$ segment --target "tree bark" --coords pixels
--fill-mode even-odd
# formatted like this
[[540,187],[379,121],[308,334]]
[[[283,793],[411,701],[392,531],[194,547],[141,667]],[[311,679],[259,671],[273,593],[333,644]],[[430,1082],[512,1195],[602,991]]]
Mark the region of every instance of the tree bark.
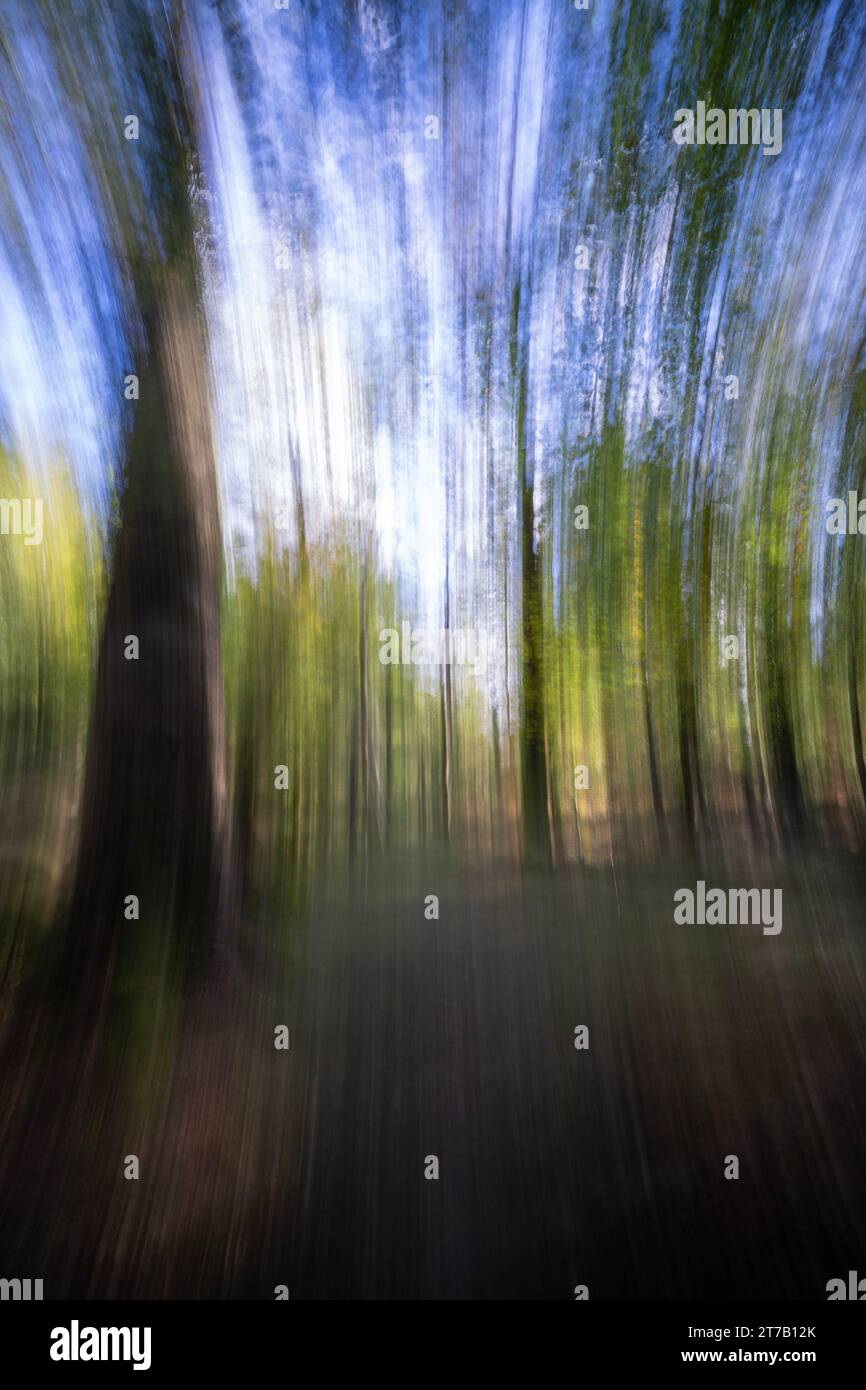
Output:
[[[169,959],[187,969],[214,968],[225,945],[232,885],[220,641],[222,546],[206,365],[205,337],[190,278],[173,272],[157,290],[146,323],[149,357],[140,371],[140,397],[135,409],[107,609],[101,641],[82,810],[82,831],[69,917],[65,966],[74,973],[73,991],[89,1004],[102,988],[124,932],[148,932],[159,937]],[[139,898],[140,921],[125,920],[124,901],[133,894]],[[128,638],[138,637],[138,660],[127,659]]]

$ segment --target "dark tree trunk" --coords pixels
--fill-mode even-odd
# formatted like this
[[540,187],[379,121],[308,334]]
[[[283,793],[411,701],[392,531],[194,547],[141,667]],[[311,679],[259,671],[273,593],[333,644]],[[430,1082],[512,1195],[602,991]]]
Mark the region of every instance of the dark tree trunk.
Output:
[[[205,341],[192,286],[174,275],[157,294],[147,323],[148,359],[140,370],[140,398],[135,407],[110,592],[101,643],[82,809],[82,830],[63,967],[72,971],[71,990],[89,1005],[102,988],[123,933],[146,932],[161,939],[168,955],[187,970],[215,964],[214,952],[225,945],[232,875],[226,784],[220,644],[221,536],[207,384]],[[140,901],[140,921],[126,920],[123,901],[133,893]],[[127,638],[138,638],[138,660],[126,659]]]
[[534,544],[534,486],[528,475],[526,453],[526,367],[521,370],[518,392],[518,463],[521,512],[522,644],[523,696],[521,734],[522,792],[525,848],[528,863],[547,865],[552,861],[547,797],[547,765],[545,739],[542,584],[542,564],[541,547]]

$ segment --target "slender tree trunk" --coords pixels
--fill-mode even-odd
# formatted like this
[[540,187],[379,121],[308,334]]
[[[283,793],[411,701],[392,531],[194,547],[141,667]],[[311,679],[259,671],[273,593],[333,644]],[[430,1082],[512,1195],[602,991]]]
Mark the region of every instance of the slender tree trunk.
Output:
[[650,784],[656,833],[662,846],[666,845],[667,838],[664,807],[659,770],[650,691],[648,649],[647,634],[646,630],[648,619],[647,605],[645,599],[642,628],[641,675],[642,692],[648,753]]
[[518,461],[521,508],[522,642],[523,709],[521,734],[523,812],[525,844],[528,862],[549,865],[551,859],[547,795],[547,777],[544,714],[544,679],[542,613],[542,547],[534,545],[534,486],[527,476],[525,435],[526,381],[525,366],[521,372],[518,399]]
[[452,811],[452,769],[453,747],[451,654],[450,607],[450,579],[449,570],[450,528],[446,522],[446,561],[444,591],[445,659],[440,673],[441,741],[442,836],[446,843],[450,840]]

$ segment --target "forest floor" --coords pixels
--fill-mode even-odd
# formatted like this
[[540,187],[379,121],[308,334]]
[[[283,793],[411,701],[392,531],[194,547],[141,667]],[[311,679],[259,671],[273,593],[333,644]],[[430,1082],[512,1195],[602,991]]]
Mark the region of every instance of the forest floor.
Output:
[[[149,1030],[117,1024],[78,1085],[53,1058],[50,1025],[6,1103],[0,1229],[1,1274],[45,1279],[45,1297],[272,1297],[280,1284],[295,1298],[572,1298],[578,1284],[593,1298],[824,1298],[827,1281],[863,1264],[866,1235],[866,944],[862,909],[866,880],[858,859],[814,854],[784,865],[692,866],[523,874],[513,864],[482,872],[396,855],[363,882],[327,885],[303,915],[260,923],[283,943],[280,960],[257,978],[238,977],[189,1001],[139,998],[133,1016],[162,1020]],[[673,892],[702,878],[711,886],[783,887],[785,925],[776,937],[755,926],[677,926],[673,917]],[[62,1128],[44,1122],[61,1089],[67,1094]],[[289,1027],[290,1049],[274,1049],[274,1028]],[[438,921],[424,916],[427,895],[439,895]],[[123,1177],[129,1155],[139,1158],[138,1180]],[[575,1028],[588,1027],[588,1049],[575,1049]],[[739,1178],[725,1178],[731,1155],[739,1160]]]

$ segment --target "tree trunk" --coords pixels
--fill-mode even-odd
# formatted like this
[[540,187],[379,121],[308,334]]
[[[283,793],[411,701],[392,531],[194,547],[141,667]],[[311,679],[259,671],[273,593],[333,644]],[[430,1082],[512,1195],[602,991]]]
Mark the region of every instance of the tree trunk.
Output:
[[521,736],[522,789],[525,849],[528,864],[550,866],[551,851],[547,796],[547,763],[545,733],[542,607],[542,565],[541,546],[534,545],[534,486],[528,476],[526,456],[526,366],[521,370],[518,394],[518,467],[521,510],[522,645],[523,694]]
[[[191,284],[175,272],[156,293],[147,323],[149,358],[140,370],[140,400],[136,403],[107,610],[101,642],[82,811],[82,832],[70,914],[65,966],[74,972],[72,991],[88,1005],[102,988],[123,933],[146,932],[159,939],[167,959],[187,969],[215,968],[223,957],[232,884],[220,646],[221,538],[207,380],[205,340]],[[123,905],[130,894],[139,898],[140,921],[126,920]],[[127,659],[131,636],[138,639],[138,659]]]

